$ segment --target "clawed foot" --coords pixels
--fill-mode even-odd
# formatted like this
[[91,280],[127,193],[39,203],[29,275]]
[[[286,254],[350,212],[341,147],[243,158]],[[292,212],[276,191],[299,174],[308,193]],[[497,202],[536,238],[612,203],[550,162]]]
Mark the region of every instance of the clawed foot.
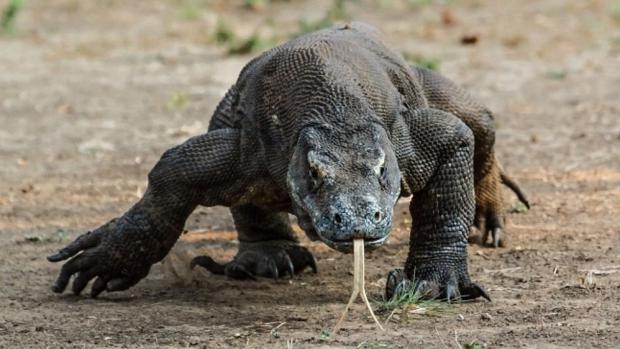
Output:
[[[504,228],[505,217],[497,213],[489,212],[484,220],[478,214],[470,231],[468,242],[478,244],[485,247],[491,247],[496,248],[501,247],[505,247],[506,243]],[[477,231],[481,234],[471,234]],[[491,238],[489,242],[489,237]]]
[[412,294],[417,293],[426,299],[437,299],[449,302],[461,300],[470,300],[482,297],[491,302],[491,299],[482,287],[464,278],[466,280],[459,280],[454,273],[449,273],[447,277],[425,277],[421,275],[412,280],[406,276],[405,272],[401,269],[394,269],[388,275],[386,285],[386,300],[397,299],[406,294]]
[[[488,227],[490,228],[485,228],[481,237],[481,245],[496,248],[500,247],[504,247],[504,238],[503,229],[500,227]],[[491,237],[491,241],[489,243],[489,236]]]
[[144,233],[141,228],[121,218],[112,220],[96,230],[82,235],[57,253],[46,257],[51,262],[58,262],[72,258],[63,265],[57,279],[51,289],[57,293],[62,293],[69,283],[72,276],[76,275],[73,281],[73,293],[79,295],[89,282],[94,279],[91,292],[92,297],[97,297],[101,292],[106,291],[110,292],[126,290],[137,283],[149,273],[152,258],[148,252],[155,250],[148,242],[129,238]]
[[239,251],[232,261],[222,264],[215,262],[210,256],[200,256],[193,259],[191,263],[192,268],[198,265],[203,267],[215,274],[224,275],[237,279],[249,279],[256,280],[256,276],[267,277],[277,279],[284,276],[292,276],[301,272],[309,266],[316,274],[317,268],[314,257],[308,249],[299,245],[295,242],[284,240],[269,240],[271,241],[249,242],[240,242]]
[[[468,240],[469,244],[477,244],[481,246],[488,247],[496,248],[501,247],[505,247],[505,236],[503,228],[499,227],[495,227],[488,229],[484,229],[481,234],[476,234],[480,229],[474,228],[470,229],[470,234]],[[489,242],[489,237],[491,238]]]

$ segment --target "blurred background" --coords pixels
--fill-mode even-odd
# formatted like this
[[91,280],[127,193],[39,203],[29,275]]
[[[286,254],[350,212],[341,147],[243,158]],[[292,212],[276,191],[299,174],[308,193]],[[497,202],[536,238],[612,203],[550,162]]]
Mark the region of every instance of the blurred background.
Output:
[[[0,0],[0,232],[0,346],[119,346],[288,347],[325,346],[362,347],[533,346],[540,347],[591,346],[612,347],[619,342],[620,229],[620,170],[620,0],[565,1],[407,0],[151,0]],[[260,52],[304,33],[354,20],[370,23],[382,31],[385,41],[411,63],[436,70],[463,86],[497,114],[497,154],[505,169],[521,182],[534,204],[528,213],[506,192],[509,247],[495,250],[471,246],[471,276],[486,286],[495,302],[462,305],[444,315],[420,318],[403,312],[387,334],[376,335],[362,313],[356,312],[341,338],[327,343],[320,330],[338,314],[348,295],[349,259],[312,242],[322,272],[317,276],[304,276],[288,285],[266,283],[247,284],[195,274],[181,287],[158,266],[135,289],[100,302],[53,295],[47,290],[59,267],[45,262],[43,256],[127,209],[144,192],[147,172],[166,149],[206,130],[212,110],[247,62]],[[182,260],[196,245],[222,261],[235,254],[233,226],[228,211],[222,208],[200,208],[189,218],[188,233],[171,254]],[[379,299],[388,269],[405,261],[408,231],[405,202],[401,224],[396,224],[390,243],[369,258],[368,267],[369,292]]]

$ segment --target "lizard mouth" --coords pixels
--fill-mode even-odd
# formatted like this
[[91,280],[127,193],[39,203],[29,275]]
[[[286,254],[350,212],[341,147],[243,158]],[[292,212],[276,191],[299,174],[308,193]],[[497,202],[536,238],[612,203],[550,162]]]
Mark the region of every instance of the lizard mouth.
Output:
[[[345,253],[353,253],[353,239],[332,240],[324,238],[321,234],[317,234],[321,240],[327,245],[332,248],[340,252]],[[375,238],[373,237],[364,238],[364,246],[366,250],[371,251],[376,249],[383,245],[387,240],[389,233],[384,236]]]

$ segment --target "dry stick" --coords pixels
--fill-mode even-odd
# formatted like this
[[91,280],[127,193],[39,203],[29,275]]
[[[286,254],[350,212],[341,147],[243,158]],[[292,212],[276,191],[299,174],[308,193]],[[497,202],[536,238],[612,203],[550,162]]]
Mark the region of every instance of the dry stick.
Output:
[[365,291],[364,277],[365,273],[364,262],[364,239],[354,239],[353,243],[354,251],[354,281],[352,294],[340,318],[334,327],[332,334],[336,334],[340,327],[340,325],[346,316],[350,307],[360,294],[362,299],[367,307],[373,319],[380,329],[385,330],[376,317],[373,311]]

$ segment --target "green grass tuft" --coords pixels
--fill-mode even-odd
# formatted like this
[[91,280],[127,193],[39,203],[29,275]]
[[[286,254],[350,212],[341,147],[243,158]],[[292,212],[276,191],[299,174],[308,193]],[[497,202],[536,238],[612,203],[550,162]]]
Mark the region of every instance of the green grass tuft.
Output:
[[415,9],[415,8],[419,8],[428,6],[437,5],[441,5],[445,6],[448,5],[454,1],[455,0],[407,0],[408,5]]
[[214,37],[215,41],[219,44],[227,44],[235,40],[235,35],[233,31],[229,25],[226,22],[219,20],[216,26]]
[[610,4],[610,11],[612,16],[615,20],[620,21],[620,0],[617,0]]
[[328,10],[327,15],[330,19],[335,20],[350,20],[351,17],[347,9],[346,4],[347,0],[333,0],[332,4]]
[[166,105],[166,107],[168,111],[172,111],[181,110],[185,108],[189,101],[189,98],[187,94],[183,92],[179,91],[177,91],[170,97]]
[[244,7],[245,7],[252,10],[258,10],[264,8],[269,2],[269,0],[244,0]]
[[325,341],[329,340],[331,336],[331,332],[329,330],[323,329],[320,334],[319,339],[319,340],[324,341]]
[[264,50],[273,47],[275,44],[274,40],[270,40],[262,38],[259,34],[255,33],[249,37],[240,41],[236,44],[231,45],[228,50],[228,53],[232,55],[237,55],[248,54],[254,52]]
[[304,19],[300,19],[298,23],[298,31],[292,37],[302,36],[301,35],[309,33],[326,28],[333,27],[334,23],[327,15],[319,20],[315,21],[309,21]]
[[3,31],[8,32],[13,32],[15,28],[15,21],[19,13],[23,8],[25,4],[25,0],[11,0],[7,6],[3,9],[2,16],[0,19],[0,27]]
[[520,214],[528,212],[528,209],[526,205],[521,202],[517,202],[510,208],[509,213],[515,213]]
[[561,80],[565,79],[568,73],[565,69],[549,69],[545,74],[546,77],[553,80]]
[[437,316],[443,313],[449,312],[451,309],[448,303],[435,299],[425,299],[423,295],[414,291],[415,288],[412,289],[396,298],[389,300],[383,300],[375,303],[378,303],[377,312],[380,313],[389,313],[386,319],[386,324],[395,316],[399,317],[401,321],[406,321],[411,318],[415,318],[433,316]]
[[201,10],[201,5],[198,0],[184,0],[177,11],[178,17],[185,20],[195,20],[199,18]]
[[271,48],[277,43],[274,38],[268,39],[263,37],[256,32],[248,37],[246,38],[239,38],[225,21],[218,21],[213,39],[219,44],[226,47],[228,54],[235,55],[241,55]]
[[347,0],[334,0],[324,16],[316,21],[309,21],[305,19],[300,19],[298,23],[298,31],[291,36],[296,37],[312,32],[334,26],[335,22],[340,21],[349,21],[351,18],[346,6]]
[[408,52],[404,52],[403,55],[404,59],[409,63],[421,67],[435,71],[438,71],[440,68],[440,60],[436,58],[425,57],[420,55],[414,54]]
[[467,343],[463,345],[463,348],[466,349],[480,349],[482,348],[481,345],[474,341],[473,342]]
[[65,241],[67,236],[65,231],[59,228],[56,232],[47,236],[35,235],[28,235],[24,237],[24,242],[33,243],[57,243]]

